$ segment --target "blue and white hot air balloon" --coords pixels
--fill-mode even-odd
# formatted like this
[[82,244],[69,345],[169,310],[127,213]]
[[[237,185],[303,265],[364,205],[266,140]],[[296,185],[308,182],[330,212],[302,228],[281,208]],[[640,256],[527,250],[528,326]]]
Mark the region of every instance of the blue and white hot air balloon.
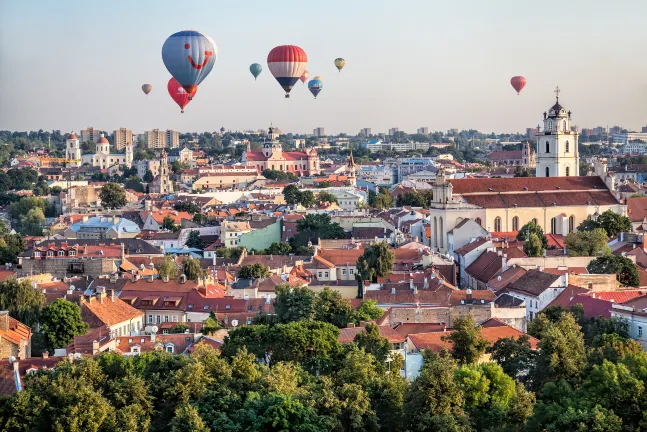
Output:
[[304,50],[297,46],[289,45],[282,45],[272,49],[268,55],[267,61],[269,70],[285,91],[285,97],[289,99],[289,92],[306,70],[307,64],[307,56]]
[[315,98],[316,99],[318,95],[323,88],[323,81],[320,76],[317,76],[308,82],[308,88]]
[[170,73],[182,86],[190,95],[196,90],[198,85],[205,79],[212,69],[218,55],[217,46],[211,37],[196,31],[190,30],[185,30],[173,34],[166,40],[162,48],[162,57],[165,65]]

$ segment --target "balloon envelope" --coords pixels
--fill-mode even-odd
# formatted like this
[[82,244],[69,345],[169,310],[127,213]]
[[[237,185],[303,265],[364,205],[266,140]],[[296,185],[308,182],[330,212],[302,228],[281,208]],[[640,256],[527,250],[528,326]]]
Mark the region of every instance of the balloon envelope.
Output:
[[341,71],[345,64],[345,60],[342,58],[339,58],[335,59],[334,63],[338,70]]
[[309,73],[306,69],[302,75],[301,75],[300,79],[302,83],[305,83],[309,76]]
[[519,94],[521,90],[525,87],[526,83],[526,78],[522,76],[515,76],[513,77],[512,77],[510,82],[513,87],[517,92]]
[[259,76],[262,71],[262,66],[259,64],[257,63],[253,63],[255,64],[250,65],[250,72],[251,72],[255,79]]
[[190,93],[185,90],[175,78],[171,77],[167,85],[168,92],[171,97],[180,107],[182,112],[184,112],[184,109],[190,101],[197,91],[197,85]]
[[297,46],[291,45],[282,45],[272,49],[268,55],[267,60],[269,70],[281,86],[286,92],[285,97],[289,99],[289,93],[293,87],[306,70],[307,64],[307,56],[304,50]]
[[315,80],[317,80],[322,82],[324,81],[322,77],[320,76],[316,76],[312,79]]
[[314,96],[316,100],[317,96],[323,88],[323,82],[316,78],[311,80],[308,83],[308,88]]
[[176,32],[166,40],[162,48],[162,56],[165,66],[173,77],[183,86],[186,91],[190,93],[205,79],[212,69],[217,58],[217,47],[212,38],[199,32],[190,30]]
[[152,89],[152,85],[150,84],[143,84],[142,87],[142,91],[147,95],[149,94]]

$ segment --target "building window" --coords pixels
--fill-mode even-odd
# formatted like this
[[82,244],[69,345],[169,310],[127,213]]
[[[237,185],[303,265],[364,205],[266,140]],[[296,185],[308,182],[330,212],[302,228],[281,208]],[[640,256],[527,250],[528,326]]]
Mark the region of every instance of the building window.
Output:
[[318,278],[322,278],[322,272],[318,272]]
[[443,225],[444,225],[442,216],[439,219],[439,228],[440,246],[441,248],[444,247],[444,229]]
[[53,256],[53,251],[48,251],[47,254],[48,258],[49,257]]
[[166,351],[169,353],[173,354],[174,350],[174,347],[171,345],[170,345],[166,347]]
[[566,141],[565,144],[565,152],[570,152],[570,145],[569,141]]
[[74,250],[70,250],[69,252],[69,256],[74,256],[76,255],[76,251]]
[[59,250],[58,252],[58,256],[65,256],[65,251],[63,250]]
[[153,323],[153,315],[148,315],[148,323],[151,324]]
[[549,167],[546,167],[545,170],[545,177],[549,177],[550,176],[549,171]]
[[642,328],[642,326],[638,326],[638,337],[642,337],[643,333]]
[[346,269],[342,269],[342,275],[346,275],[347,274]]
[[569,233],[573,232],[574,230],[575,220],[574,215],[571,215],[569,218]]
[[158,315],[156,317],[156,323],[159,324],[161,323],[161,317],[162,316]]
[[518,231],[519,229],[519,218],[516,216],[515,215],[512,219],[512,231]]
[[482,226],[482,222],[481,218],[477,217],[475,220],[476,223],[480,226]]
[[350,275],[354,275],[354,269],[349,269],[349,273]]
[[41,255],[41,253],[39,251],[35,251],[34,253],[34,257],[40,257]]
[[501,219],[500,217],[496,217],[494,221],[494,231],[497,232],[501,232]]
[[563,120],[563,130],[566,131],[567,131],[567,124],[566,120]]
[[437,223],[437,219],[438,218],[434,217],[434,247],[438,247],[438,236]]
[[552,131],[553,125],[553,124],[552,120],[549,120],[548,126],[548,130],[551,131]]
[[545,146],[545,153],[550,153],[550,145],[549,141],[546,141]]
[[570,176],[570,167],[568,166],[566,166],[565,170],[565,174],[566,176]]
[[555,217],[554,216],[551,220],[551,234],[557,234],[557,221]]

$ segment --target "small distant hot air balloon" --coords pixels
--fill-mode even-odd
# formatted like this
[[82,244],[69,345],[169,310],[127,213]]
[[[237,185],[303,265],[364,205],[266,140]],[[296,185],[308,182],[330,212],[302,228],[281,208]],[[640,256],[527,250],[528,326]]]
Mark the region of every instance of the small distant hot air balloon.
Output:
[[307,64],[307,56],[304,50],[297,46],[291,45],[282,45],[272,49],[268,55],[267,60],[269,70],[285,91],[285,97],[289,99],[289,92],[306,70]]
[[259,76],[262,71],[262,67],[260,64],[256,63],[255,63],[249,66],[250,71],[254,77],[255,79]]
[[318,78],[321,78],[317,76],[308,82],[308,88],[314,96],[316,100],[318,95],[323,88],[323,81]]
[[165,66],[173,77],[179,82],[189,95],[189,101],[199,84],[205,79],[212,69],[217,58],[217,47],[212,38],[199,32],[190,30],[176,32],[166,40],[162,48],[162,56]]
[[306,69],[302,75],[301,75],[300,79],[302,83],[305,83],[308,77],[309,77],[309,73]]
[[335,65],[339,71],[340,73],[341,71],[345,64],[345,60],[342,58],[336,58],[334,62]]
[[197,91],[197,86],[194,87],[191,93],[188,93],[180,84],[175,78],[171,77],[167,85],[168,91],[171,97],[178,105],[181,109],[181,113],[184,113],[184,109],[191,100]]
[[152,85],[150,84],[146,84],[142,85],[142,91],[147,95],[151,92],[152,88]]
[[510,82],[513,88],[514,88],[517,92],[519,96],[520,91],[525,87],[526,83],[526,78],[522,76],[515,76],[511,78]]

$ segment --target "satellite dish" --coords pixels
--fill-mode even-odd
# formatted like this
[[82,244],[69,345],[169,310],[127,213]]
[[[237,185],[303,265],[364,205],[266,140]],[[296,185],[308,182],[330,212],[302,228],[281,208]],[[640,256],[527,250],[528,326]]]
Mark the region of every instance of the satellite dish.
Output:
[[468,288],[466,291],[467,296],[468,295],[471,295],[472,294],[472,290]]
[[152,332],[153,333],[157,333],[158,331],[158,326],[153,326],[151,330]]
[[235,319],[231,321],[232,328],[233,327],[237,327],[238,325],[238,320],[235,320]]
[[75,290],[76,289],[74,285],[70,285],[69,289],[71,290]]

